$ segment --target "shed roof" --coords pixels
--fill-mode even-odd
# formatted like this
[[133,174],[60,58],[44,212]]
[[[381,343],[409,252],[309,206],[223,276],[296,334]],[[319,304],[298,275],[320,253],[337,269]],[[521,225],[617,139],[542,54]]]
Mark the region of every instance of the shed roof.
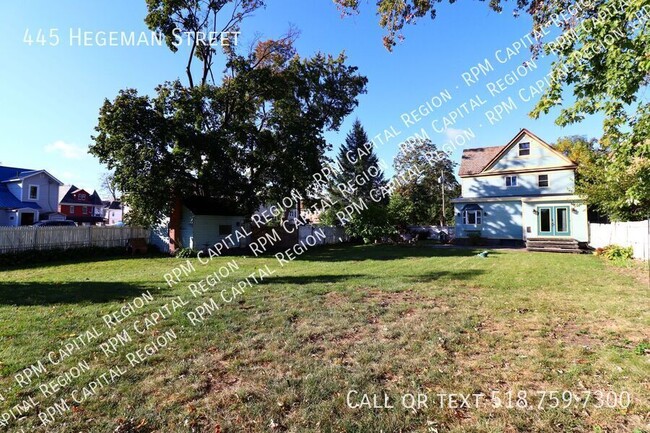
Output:
[[183,204],[195,215],[211,215],[234,216],[242,216],[243,214],[237,207],[235,204],[226,202],[222,200],[208,197],[192,196],[183,200]]

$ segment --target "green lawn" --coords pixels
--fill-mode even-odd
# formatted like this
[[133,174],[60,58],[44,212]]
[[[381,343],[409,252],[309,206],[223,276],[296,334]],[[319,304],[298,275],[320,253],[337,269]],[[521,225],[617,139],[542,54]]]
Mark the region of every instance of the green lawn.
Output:
[[[242,267],[199,299],[192,296],[187,288],[234,258],[219,258],[204,266],[193,260],[196,271],[173,288],[166,287],[163,275],[186,260],[162,258],[140,258],[52,264],[0,272],[0,395],[0,414],[29,396],[38,401],[41,412],[63,397],[71,406],[44,428],[34,410],[0,430],[63,432],[459,432],[605,432],[650,431],[650,357],[642,344],[650,342],[650,302],[645,272],[614,267],[597,257],[499,250],[482,260],[474,250],[384,246],[346,246],[315,250],[280,268],[275,258],[235,258]],[[14,375],[93,326],[105,335],[56,365],[46,364],[47,371],[23,389],[15,386]],[[232,303],[219,302],[219,291],[265,265],[277,273],[248,289]],[[156,299],[110,332],[102,318],[149,289]],[[126,373],[78,405],[70,399],[71,391],[82,388],[114,366],[125,366]],[[133,324],[179,296],[189,304],[140,335],[134,331]],[[47,399],[38,389],[85,359],[91,368]],[[140,364],[131,367],[126,357],[172,329],[178,337]],[[489,396],[468,407],[442,407],[431,399],[442,393],[483,394]],[[585,408],[567,393],[568,407],[553,408],[548,400],[538,408],[543,391],[566,391],[581,397],[594,392]],[[349,408],[346,399],[351,390],[351,403],[359,403],[363,394],[387,395],[394,408]],[[627,409],[599,407],[598,392],[630,393],[632,402]],[[117,348],[115,355],[107,356],[96,346],[126,328],[133,341]],[[221,308],[194,326],[185,314],[212,297]],[[504,402],[509,392],[525,391],[529,408],[497,407],[497,396]],[[415,411],[401,407],[402,394],[427,394],[427,406]]]

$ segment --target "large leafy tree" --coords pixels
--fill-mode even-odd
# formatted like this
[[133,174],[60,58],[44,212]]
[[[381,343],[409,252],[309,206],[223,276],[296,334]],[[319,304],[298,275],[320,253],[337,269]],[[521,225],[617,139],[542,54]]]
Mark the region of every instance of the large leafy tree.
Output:
[[[134,89],[122,90],[114,100],[103,103],[90,151],[114,172],[117,185],[134,211],[130,215],[132,222],[150,226],[170,211],[174,199],[192,194],[219,199],[230,206],[236,205],[243,212],[250,212],[261,202],[280,199],[293,189],[304,190],[311,184],[311,175],[320,170],[328,144],[323,135],[326,130],[338,130],[342,121],[357,105],[357,96],[365,91],[366,78],[357,74],[357,68],[347,65],[345,56],[316,55],[310,58],[300,58],[293,48],[294,32],[281,39],[259,42],[249,54],[238,54],[233,47],[227,52],[226,69],[220,82],[214,85],[206,77],[212,74],[210,61],[201,56],[204,66],[208,60],[208,75],[203,75],[199,83],[185,86],[178,80],[159,85],[154,96],[141,95]],[[192,8],[208,5],[212,14],[216,13],[214,7],[230,2],[178,1],[148,1],[151,15],[155,11],[157,20],[167,33],[176,26],[190,25],[175,15],[194,17],[198,12]],[[261,3],[232,0],[235,6]],[[162,18],[170,13],[169,23]]]
[[[562,126],[582,121],[585,116],[597,113],[604,115],[604,133],[599,142],[608,155],[607,173],[604,179],[611,189],[621,193],[618,207],[610,209],[612,215],[626,213],[625,209],[642,206],[648,202],[650,187],[645,171],[650,157],[650,103],[645,95],[650,81],[650,3],[646,0],[594,0],[587,2],[575,0],[518,0],[514,7],[515,14],[528,13],[533,19],[532,35],[535,39],[532,49],[534,57],[543,53],[554,56],[549,84],[530,115],[536,118],[556,107],[561,107],[556,123]],[[383,42],[391,50],[402,37],[401,32],[405,25],[415,23],[420,17],[436,18],[436,0],[377,0],[377,12],[380,17],[380,24],[388,31]],[[347,12],[357,12],[360,6],[360,0],[334,0]],[[489,7],[500,13],[504,7],[504,0],[490,0]],[[575,99],[572,105],[565,105],[567,92],[572,92]],[[620,179],[627,179],[625,190],[620,190]],[[549,26],[556,26],[560,31],[546,31]]]
[[460,195],[460,187],[453,173],[456,165],[445,152],[439,150],[430,140],[418,139],[410,142],[407,146],[403,146],[394,161],[395,176],[400,179],[391,198],[393,214],[399,216],[398,225],[419,224],[445,224],[453,221],[453,209],[448,200]]
[[615,220],[638,220],[647,218],[650,207],[650,191],[640,191],[638,196],[642,197],[642,201],[629,200],[633,189],[643,185],[650,185],[650,160],[637,158],[635,162],[622,171],[612,167],[611,160],[611,153],[601,147],[596,139],[588,139],[583,136],[561,137],[553,146],[563,153],[578,164],[576,176],[575,192],[585,198],[589,207]]
[[[145,22],[151,30],[162,32],[165,37],[167,45],[171,51],[177,52],[180,46],[189,46],[188,58],[185,71],[191,88],[197,85],[206,85],[209,78],[214,84],[215,80],[212,69],[219,46],[227,52],[232,48],[230,37],[240,30],[240,25],[243,20],[265,5],[264,0],[146,0],[148,12]],[[200,63],[198,83],[194,77],[196,73],[192,65],[196,59]]]

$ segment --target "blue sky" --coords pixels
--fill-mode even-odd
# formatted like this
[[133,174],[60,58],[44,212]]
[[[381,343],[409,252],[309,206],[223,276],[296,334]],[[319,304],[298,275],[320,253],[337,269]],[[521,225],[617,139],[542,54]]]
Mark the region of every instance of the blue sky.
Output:
[[[525,16],[515,19],[511,13],[494,14],[484,2],[459,2],[453,5],[440,4],[436,21],[425,19],[405,30],[406,40],[391,53],[382,46],[382,31],[369,1],[360,15],[343,18],[330,0],[268,0],[269,5],[243,24],[238,48],[245,49],[257,37],[267,38],[278,37],[292,24],[302,32],[296,44],[299,55],[308,56],[319,51],[334,54],[345,51],[351,64],[369,78],[368,93],[359,97],[359,106],[339,131],[326,134],[336,151],[355,117],[360,119],[371,137],[392,128],[401,134],[376,146],[379,156],[390,164],[400,142],[423,128],[435,143],[441,145],[464,129],[471,129],[476,136],[464,147],[477,147],[504,144],[524,126],[551,143],[561,136],[577,134],[598,137],[602,134],[601,119],[593,118],[567,128],[556,127],[553,113],[535,121],[527,115],[537,98],[527,102],[518,97],[520,89],[526,89],[549,72],[549,59],[543,59],[503,93],[493,96],[486,87],[523,64],[530,57],[527,49],[502,64],[495,57],[495,50],[504,50],[528,33],[531,21]],[[100,174],[106,170],[96,159],[86,153],[104,98],[112,99],[121,88],[133,87],[144,93],[152,93],[157,84],[180,77],[184,81],[185,50],[174,54],[165,47],[110,47],[70,45],[70,30],[134,32],[148,31],[143,21],[146,13],[145,0],[31,0],[27,2],[4,2],[1,17],[4,33],[0,46],[4,60],[0,72],[0,131],[0,164],[45,169],[63,181],[89,189],[98,188]],[[430,124],[435,118],[440,125],[443,117],[476,95],[486,104],[460,120],[443,133],[436,133]],[[413,126],[407,127],[401,117],[442,92],[448,92],[452,99]],[[46,35],[56,27],[61,40],[57,46],[28,45],[24,40],[27,30],[34,39],[41,28]],[[492,126],[485,113],[509,97],[513,98],[517,107]],[[493,67],[475,85],[468,86],[461,75],[487,59]],[[451,155],[458,162],[462,146]],[[531,91],[522,90],[527,99]]]

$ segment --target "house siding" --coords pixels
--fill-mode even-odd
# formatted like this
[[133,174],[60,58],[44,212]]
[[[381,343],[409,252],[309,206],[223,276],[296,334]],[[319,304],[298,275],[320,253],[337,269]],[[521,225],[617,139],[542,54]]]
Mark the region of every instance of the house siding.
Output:
[[0,226],[10,226],[15,225],[15,216],[14,217],[14,221],[9,218],[14,215],[15,215],[14,213],[10,211],[4,210],[0,210]]
[[[566,170],[546,171],[542,170],[533,172],[507,174],[517,176],[517,186],[511,187],[506,186],[506,174],[480,176],[463,178],[462,181],[462,197],[466,198],[477,197],[531,196],[536,195],[564,194],[571,193],[574,189],[574,172],[571,168]],[[549,182],[549,186],[545,188],[538,188],[538,176],[542,174],[548,175]]]
[[[243,224],[244,218],[240,216],[195,215],[184,205],[181,222],[181,238],[182,246],[199,250],[205,248],[209,247],[225,239],[227,237],[219,235],[219,225],[231,225],[231,234],[234,234],[237,229]],[[236,241],[234,235],[231,240]]]
[[[568,162],[556,154],[549,151],[547,147],[540,143],[532,137],[525,135],[503,154],[495,164],[485,172],[487,173],[495,171],[519,169],[542,168],[565,166]],[[519,156],[519,143],[530,142],[530,155],[526,156]]]
[[[28,177],[23,180],[20,194],[18,196],[23,202],[33,202],[42,208],[41,209],[40,213],[51,212],[56,212],[58,207],[58,201],[59,185],[53,182],[50,177],[42,173],[40,173],[33,176]],[[39,189],[38,200],[29,200],[29,189],[31,185],[38,186]],[[16,194],[13,190],[12,193]]]
[[542,201],[536,200],[534,201],[523,201],[523,224],[527,237],[538,237],[538,215],[535,214],[536,209],[541,206],[548,207],[552,207],[565,206],[569,207],[569,221],[570,233],[568,237],[575,239],[580,242],[589,242],[589,233],[587,215],[587,206],[583,203],[579,203],[569,200],[554,200]]
[[482,224],[478,225],[463,224],[462,210],[466,203],[457,203],[454,205],[456,218],[456,236],[461,237],[468,237],[468,233],[479,231],[482,237],[490,239],[523,239],[522,222],[522,204],[520,200],[515,201],[497,202],[482,202],[478,200],[472,203],[478,204],[483,210]]

